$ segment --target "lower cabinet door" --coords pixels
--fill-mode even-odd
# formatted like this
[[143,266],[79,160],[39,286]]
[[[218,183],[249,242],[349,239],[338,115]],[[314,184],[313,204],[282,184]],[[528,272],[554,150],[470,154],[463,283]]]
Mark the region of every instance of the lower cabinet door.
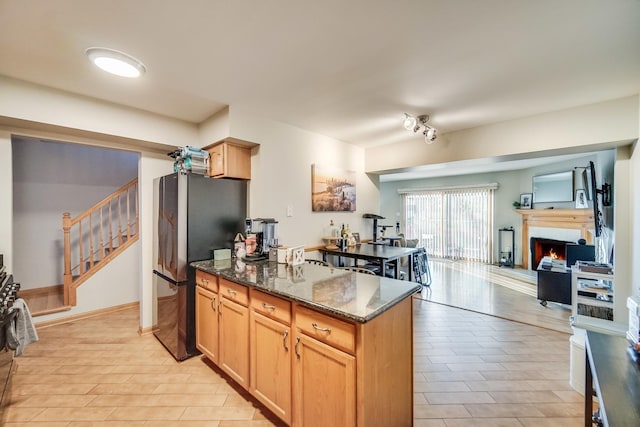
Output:
[[196,288],[196,347],[208,358],[215,363],[218,363],[218,307],[217,294],[198,286]]
[[250,392],[268,408],[289,425],[291,424],[291,342],[290,327],[251,310],[250,317],[250,356],[251,370]]
[[294,388],[293,392],[294,400],[294,413],[293,426],[311,427],[316,426],[351,427],[356,425],[356,366],[355,357],[311,338],[298,332],[294,345]]
[[245,389],[249,389],[249,315],[248,308],[221,296],[219,311],[220,350],[219,367],[232,377],[235,381]]

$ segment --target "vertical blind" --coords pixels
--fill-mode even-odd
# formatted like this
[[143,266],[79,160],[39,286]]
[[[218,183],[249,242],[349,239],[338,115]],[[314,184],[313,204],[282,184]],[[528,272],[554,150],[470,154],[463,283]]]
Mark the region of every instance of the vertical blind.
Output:
[[479,187],[477,188],[461,188],[441,190],[425,190],[413,192],[402,192],[405,232],[407,239],[418,239],[420,245],[424,246],[428,254],[435,257],[472,260],[482,262],[492,262],[492,243],[494,187]]

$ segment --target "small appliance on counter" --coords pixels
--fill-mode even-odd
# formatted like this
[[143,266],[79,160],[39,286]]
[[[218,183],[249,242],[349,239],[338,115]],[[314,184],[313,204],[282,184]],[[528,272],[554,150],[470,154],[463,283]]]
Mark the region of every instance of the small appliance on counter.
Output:
[[245,258],[250,261],[264,260],[268,258],[271,247],[278,247],[277,226],[278,222],[273,218],[260,218],[252,219],[248,218],[245,220],[246,244],[246,253]]

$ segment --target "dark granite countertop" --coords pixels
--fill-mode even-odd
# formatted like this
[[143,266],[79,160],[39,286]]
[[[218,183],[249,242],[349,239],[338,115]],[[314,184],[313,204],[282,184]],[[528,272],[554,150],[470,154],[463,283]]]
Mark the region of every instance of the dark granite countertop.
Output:
[[352,322],[364,323],[374,318],[399,302],[415,293],[421,286],[417,283],[398,280],[305,263],[293,266],[266,261],[254,262],[245,262],[241,260],[230,259],[219,261],[207,260],[190,263],[192,267],[262,291],[287,299]]

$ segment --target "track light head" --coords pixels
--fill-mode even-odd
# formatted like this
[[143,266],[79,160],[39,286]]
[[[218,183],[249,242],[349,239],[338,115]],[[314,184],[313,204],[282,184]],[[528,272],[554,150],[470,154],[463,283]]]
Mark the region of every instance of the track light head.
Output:
[[405,116],[405,117],[403,121],[403,126],[406,130],[410,130],[414,132],[417,132],[416,127],[418,126],[418,122],[416,118],[404,112]]
[[425,137],[425,141],[428,145],[429,144],[433,143],[437,137],[437,131],[434,127],[427,126],[423,133]]

